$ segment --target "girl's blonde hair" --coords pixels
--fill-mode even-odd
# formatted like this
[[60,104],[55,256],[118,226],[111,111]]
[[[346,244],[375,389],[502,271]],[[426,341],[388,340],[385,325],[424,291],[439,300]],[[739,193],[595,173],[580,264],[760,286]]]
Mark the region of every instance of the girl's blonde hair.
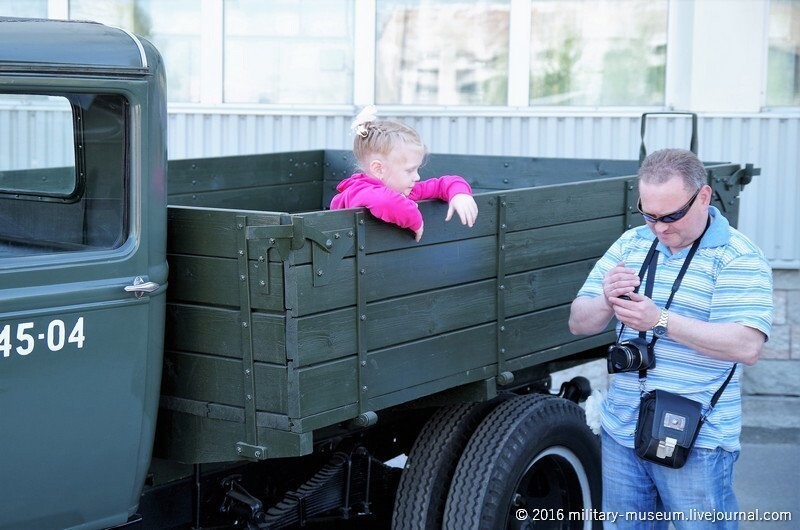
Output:
[[363,165],[368,163],[368,157],[373,154],[378,154],[386,156],[401,143],[420,147],[425,151],[425,146],[418,132],[413,128],[398,121],[377,119],[375,107],[366,107],[355,119],[352,124],[355,134],[353,146],[353,152],[357,161]]

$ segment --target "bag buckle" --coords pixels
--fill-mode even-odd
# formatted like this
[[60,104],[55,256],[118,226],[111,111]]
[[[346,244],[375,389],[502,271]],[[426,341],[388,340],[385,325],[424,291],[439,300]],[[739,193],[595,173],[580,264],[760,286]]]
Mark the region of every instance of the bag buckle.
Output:
[[674,430],[683,431],[685,430],[686,422],[686,418],[680,415],[667,412],[664,416],[663,426]]
[[656,455],[658,458],[663,459],[672,457],[677,441],[675,438],[668,437],[664,440],[660,440],[657,448]]

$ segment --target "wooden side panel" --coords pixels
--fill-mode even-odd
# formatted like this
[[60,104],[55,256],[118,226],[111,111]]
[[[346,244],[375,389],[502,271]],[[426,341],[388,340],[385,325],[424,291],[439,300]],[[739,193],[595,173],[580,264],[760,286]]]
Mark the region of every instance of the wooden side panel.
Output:
[[[591,161],[573,165],[529,160],[498,169],[499,159],[475,161],[476,181],[489,190],[492,178],[506,179],[491,192],[475,196],[481,212],[475,227],[463,227],[457,219],[443,222],[448,207],[439,200],[419,204],[427,225],[422,242],[414,242],[411,232],[376,220],[362,209],[284,214],[302,208],[305,198],[293,203],[292,193],[320,199],[320,171],[310,154],[292,170],[287,155],[271,159],[280,173],[256,178],[249,161],[233,160],[232,174],[211,178],[225,167],[206,169],[210,180],[195,182],[191,160],[186,162],[172,191],[179,202],[194,201],[237,209],[169,207],[170,282],[167,349],[163,385],[164,395],[178,402],[194,404],[185,410],[172,406],[170,414],[188,428],[208,428],[210,434],[194,433],[186,440],[197,445],[194,461],[217,458],[229,452],[206,445],[244,440],[243,422],[255,415],[259,429],[268,429],[273,440],[298,452],[311,438],[278,439],[276,432],[308,433],[355,417],[360,410],[379,410],[453,388],[489,380],[497,374],[498,340],[504,341],[506,369],[527,368],[577,351],[602,339],[577,339],[569,334],[566,323],[570,303],[595,260],[624,229],[626,204],[624,179],[600,179],[611,166]],[[256,409],[245,414],[243,353],[247,351],[243,318],[251,327]],[[291,253],[279,253],[270,239],[293,236]],[[249,306],[242,311],[241,281],[248,281]],[[504,306],[498,308],[498,270],[502,271]],[[580,183],[568,183],[570,168],[581,167]],[[498,338],[497,315],[506,318],[502,339]],[[243,238],[247,226],[258,228],[249,242]],[[274,212],[263,211],[269,200],[277,200]],[[241,270],[245,250],[249,256],[246,271]],[[272,229],[291,222],[291,231]],[[365,351],[359,352],[359,333]],[[365,252],[357,257],[359,244]]]
[[278,211],[292,211],[317,210],[322,208],[322,167],[324,155],[323,151],[308,151],[303,152],[221,157],[170,161],[168,169],[169,181],[169,203],[175,205],[186,205],[243,210]]
[[[210,306],[170,303],[167,307],[167,326],[170,331],[167,335],[166,344],[167,349],[186,352],[204,353],[238,359],[242,359],[242,336],[239,312],[231,309]],[[252,316],[253,322],[253,354],[256,361],[278,364],[286,364],[285,345],[285,316],[255,312]]]

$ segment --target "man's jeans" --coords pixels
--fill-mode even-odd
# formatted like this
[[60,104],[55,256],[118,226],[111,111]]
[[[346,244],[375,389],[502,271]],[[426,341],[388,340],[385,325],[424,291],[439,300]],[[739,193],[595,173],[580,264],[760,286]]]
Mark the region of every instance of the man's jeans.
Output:
[[639,459],[634,450],[619,444],[603,430],[602,440],[603,512],[619,515],[613,524],[606,523],[604,528],[625,529],[667,529],[671,521],[677,529],[735,529],[739,527],[734,515],[738,510],[738,503],[733,488],[733,466],[740,453],[718,449],[714,450],[694,448],[684,467],[677,470]]

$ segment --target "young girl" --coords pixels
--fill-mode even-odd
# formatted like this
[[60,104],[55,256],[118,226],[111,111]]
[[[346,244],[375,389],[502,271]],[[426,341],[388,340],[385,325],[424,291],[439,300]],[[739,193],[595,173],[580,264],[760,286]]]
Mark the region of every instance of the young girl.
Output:
[[479,211],[472,196],[469,184],[460,176],[450,175],[421,181],[418,172],[426,153],[426,149],[417,132],[412,128],[396,121],[376,119],[375,106],[367,106],[355,119],[352,125],[355,131],[354,154],[363,172],[355,174],[339,183],[337,187],[338,194],[332,199],[331,209],[366,207],[377,218],[414,231],[416,241],[421,239],[423,231],[423,220],[416,201],[435,198],[449,202],[446,222],[456,212],[463,224],[472,227]]

